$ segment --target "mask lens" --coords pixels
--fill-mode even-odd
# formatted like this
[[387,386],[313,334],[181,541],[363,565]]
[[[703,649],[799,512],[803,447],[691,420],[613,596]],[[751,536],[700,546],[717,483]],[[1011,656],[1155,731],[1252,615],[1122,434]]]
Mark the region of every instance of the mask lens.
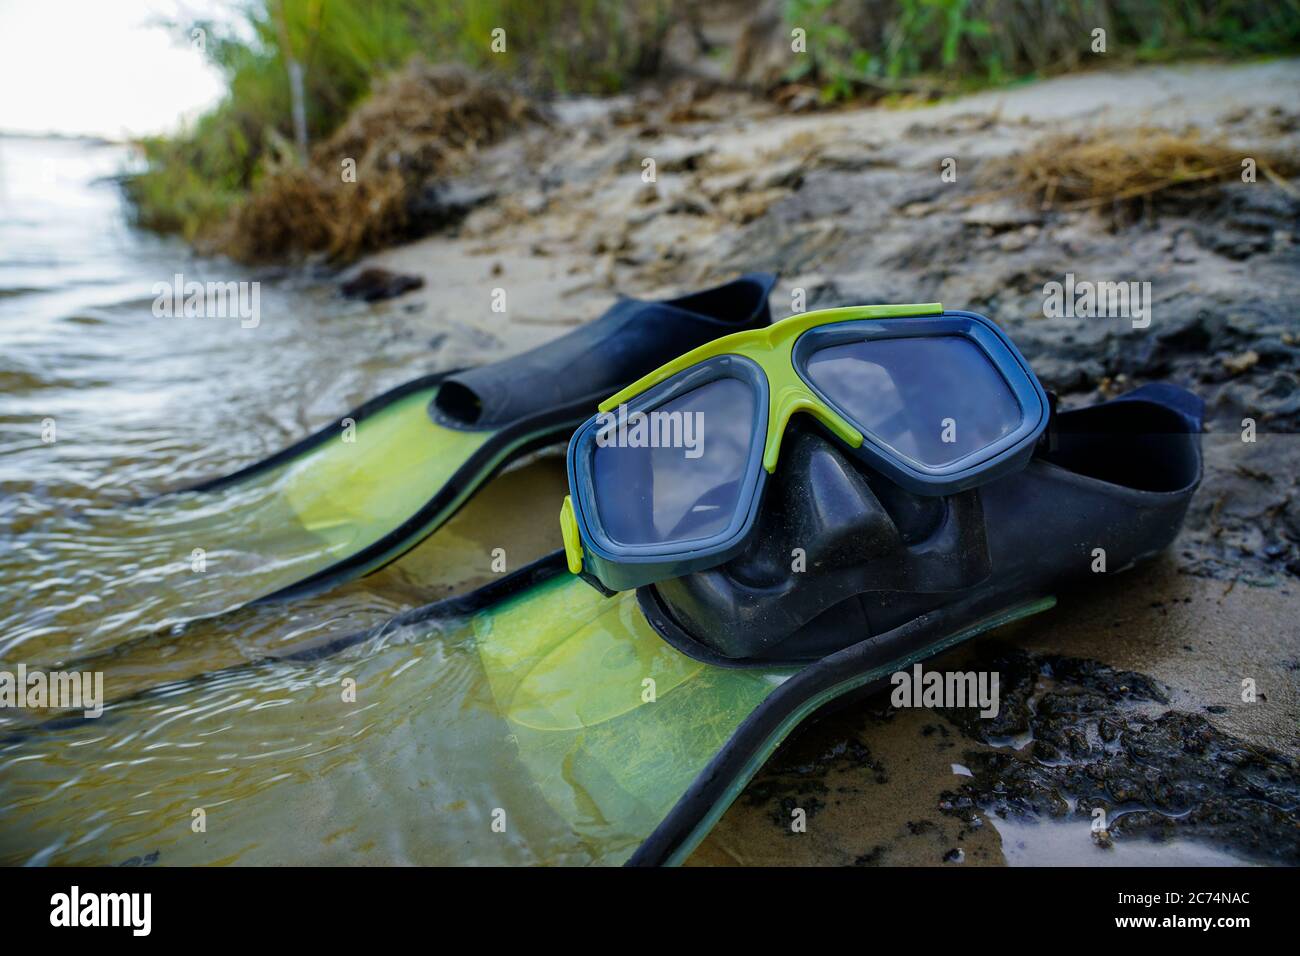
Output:
[[756,396],[748,383],[725,377],[709,382],[650,410],[630,413],[623,407],[600,416],[592,465],[596,507],[605,533],[618,544],[636,545],[675,543],[706,538],[724,531],[735,514],[754,432]]
[[1022,409],[1006,381],[978,346],[961,335],[879,339],[827,347],[808,357],[806,376],[857,428],[900,454],[926,466],[942,466],[983,449],[1015,430],[1022,420]]

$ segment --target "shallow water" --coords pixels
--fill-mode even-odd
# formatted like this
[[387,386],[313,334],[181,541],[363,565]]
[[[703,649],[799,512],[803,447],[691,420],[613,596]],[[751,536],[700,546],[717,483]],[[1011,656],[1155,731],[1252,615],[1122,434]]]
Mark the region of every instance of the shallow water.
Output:
[[[292,466],[232,491],[210,496],[176,496],[143,508],[127,504],[233,470],[289,444],[372,395],[411,378],[446,366],[445,339],[456,337],[454,327],[429,338],[437,323],[406,309],[356,306],[334,297],[328,286],[292,276],[254,275],[225,262],[197,259],[178,243],[142,234],[128,226],[116,184],[104,179],[130,160],[123,148],[72,141],[0,139],[0,477],[6,494],[0,502],[0,661],[24,661],[32,668],[86,657],[242,604],[334,559],[374,512],[407,506],[395,496],[356,495],[366,513],[346,523],[322,483]],[[255,328],[231,318],[156,317],[153,286],[179,273],[188,281],[258,281],[261,316]],[[366,430],[334,456],[341,483],[353,490],[366,487]],[[354,595],[334,610],[344,616],[374,602],[375,595]],[[245,620],[237,638],[261,647],[268,635],[250,635]],[[391,462],[393,448],[378,449]]]
[[1070,823],[1003,818],[991,813],[987,817],[1001,838],[1002,850],[1009,865],[1031,866],[1215,867],[1253,865],[1248,861],[1211,845],[1191,840],[1157,842],[1152,840],[1120,840],[1108,846],[1097,845],[1088,822]]
[[[298,278],[251,274],[130,230],[109,174],[124,162],[123,150],[81,143],[3,140],[4,227],[0,235],[0,355],[0,471],[6,490],[0,526],[0,670],[65,668],[103,672],[108,708],[101,718],[42,722],[51,712],[7,709],[0,714],[0,859],[7,863],[618,862],[631,853],[753,704],[775,685],[751,674],[707,675],[640,624],[636,646],[625,643],[635,604],[604,601],[583,585],[567,581],[541,620],[578,623],[548,633],[532,604],[518,612],[389,630],[324,660],[269,659],[382,622],[400,610],[485,582],[494,548],[503,547],[510,570],[558,543],[558,522],[539,534],[536,501],[558,502],[562,470],[547,457],[501,477],[430,542],[382,573],[306,602],[229,609],[337,556],[364,526],[410,504],[357,463],[357,450],[383,462],[385,479],[404,461],[425,480],[405,488],[418,495],[448,463],[406,446],[375,448],[363,422],[352,445],[334,444],[307,469],[293,464],[227,492],[143,500],[262,458],[386,388],[450,364],[494,339],[404,308],[355,307]],[[179,271],[189,280],[260,281],[261,322],[155,317],[152,289]],[[653,675],[671,703],[641,708],[645,675]],[[490,827],[497,809],[507,814],[504,834]],[[613,612],[617,647],[600,622]],[[657,738],[673,745],[638,750],[635,743]],[[403,403],[422,410],[427,394]]]
[[770,675],[702,666],[663,643],[641,618],[631,592],[609,601],[566,574],[484,614],[384,631],[346,651],[318,661],[272,661],[171,685],[113,706],[102,717],[0,739],[0,863],[67,864],[162,863],[327,864],[390,863],[620,863],[645,839],[740,722],[778,683]]
[[[391,569],[319,599],[216,616],[333,558],[361,521],[341,522],[327,486],[292,466],[231,491],[209,496],[178,495],[144,507],[132,503],[234,470],[281,449],[365,400],[406,380],[500,351],[500,341],[464,322],[424,313],[420,301],[392,307],[350,304],[300,274],[251,273],[227,262],[193,257],[184,245],[131,229],[114,175],[132,160],[124,147],[77,141],[0,138],[0,507],[0,668],[45,668],[72,663],[104,671],[109,698],[381,622],[398,610],[486,580],[493,546],[506,547],[512,569],[554,544],[533,530],[508,538],[525,483],[556,499],[560,469],[549,460],[504,477],[426,547]],[[171,283],[178,272],[187,280],[259,282],[260,322],[247,328],[238,318],[155,317],[154,283]],[[373,479],[364,424],[333,462],[343,484],[354,492]],[[393,495],[357,495],[367,514],[408,504]],[[0,727],[23,723],[30,715],[5,709]],[[442,467],[414,450],[412,465]],[[422,494],[428,474],[405,490]],[[391,467],[394,449],[378,450]]]

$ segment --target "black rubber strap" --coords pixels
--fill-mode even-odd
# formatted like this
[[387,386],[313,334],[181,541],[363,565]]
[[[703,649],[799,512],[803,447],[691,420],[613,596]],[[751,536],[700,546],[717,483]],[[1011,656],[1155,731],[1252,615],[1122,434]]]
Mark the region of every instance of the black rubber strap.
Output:
[[766,274],[751,274],[719,287],[666,302],[646,302],[624,298],[596,320],[523,354],[446,377],[429,411],[437,423],[454,428],[497,429],[548,408],[560,407],[593,396],[603,398],[687,351],[728,333],[766,326],[771,321],[767,298],[777,277]]

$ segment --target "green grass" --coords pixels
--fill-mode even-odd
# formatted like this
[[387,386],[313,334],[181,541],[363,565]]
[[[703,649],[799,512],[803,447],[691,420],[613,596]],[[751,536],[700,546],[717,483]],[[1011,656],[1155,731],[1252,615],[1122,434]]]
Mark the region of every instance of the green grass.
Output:
[[[1137,61],[1159,61],[1196,56],[1249,56],[1300,50],[1300,0],[1055,0],[903,0],[887,3],[873,0],[785,0],[785,20],[808,31],[808,54],[786,75],[789,80],[815,83],[827,102],[910,88],[957,92],[1090,67]],[[1092,51],[1093,30],[1105,29],[1105,54]]]

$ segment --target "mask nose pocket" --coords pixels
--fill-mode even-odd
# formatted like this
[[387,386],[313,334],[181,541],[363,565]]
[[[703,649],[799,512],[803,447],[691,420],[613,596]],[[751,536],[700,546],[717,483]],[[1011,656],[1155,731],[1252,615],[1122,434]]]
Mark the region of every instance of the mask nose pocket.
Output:
[[[717,653],[732,659],[762,656],[834,605],[870,591],[945,592],[973,586],[987,578],[991,568],[978,490],[942,497],[918,497],[869,472],[820,435],[802,427],[788,436],[789,455],[769,486],[751,548],[722,566],[653,585],[657,598],[681,625]],[[856,632],[843,635],[846,645],[869,635]]]

